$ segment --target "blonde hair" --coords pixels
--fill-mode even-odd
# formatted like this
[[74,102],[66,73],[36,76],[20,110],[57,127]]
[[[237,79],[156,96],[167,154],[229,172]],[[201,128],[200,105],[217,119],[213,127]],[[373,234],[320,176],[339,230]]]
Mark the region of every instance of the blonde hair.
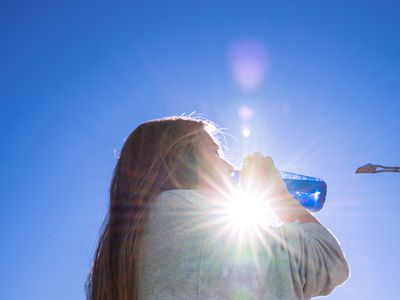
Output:
[[194,146],[195,140],[201,132],[206,131],[213,137],[217,131],[216,126],[210,121],[189,116],[181,116],[153,120],[142,124],[135,129],[125,141],[115,167],[110,188],[110,202],[108,214],[105,221],[105,225],[99,240],[92,267],[87,280],[87,300],[136,300],[138,295],[137,282],[137,259],[140,247],[142,230],[151,202],[160,192],[171,189],[192,188],[198,183],[197,170],[198,166]]

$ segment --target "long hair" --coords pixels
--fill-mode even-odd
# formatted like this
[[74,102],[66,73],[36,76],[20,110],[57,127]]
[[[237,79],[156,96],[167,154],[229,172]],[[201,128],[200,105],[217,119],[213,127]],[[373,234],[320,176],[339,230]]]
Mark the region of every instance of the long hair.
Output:
[[126,140],[123,146],[114,171],[109,193],[110,202],[108,214],[95,253],[94,261],[86,283],[88,300],[136,300],[138,296],[137,279],[137,262],[139,250],[141,246],[141,235],[151,202],[160,192],[171,189],[192,188],[197,184],[196,157],[193,141],[200,132],[206,130],[210,122],[190,117],[171,117],[147,122],[136,128]]

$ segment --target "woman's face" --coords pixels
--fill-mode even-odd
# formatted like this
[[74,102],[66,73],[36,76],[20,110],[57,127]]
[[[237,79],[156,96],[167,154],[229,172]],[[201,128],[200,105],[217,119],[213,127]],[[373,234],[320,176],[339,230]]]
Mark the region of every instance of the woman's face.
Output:
[[214,192],[224,193],[228,189],[232,187],[232,181],[231,174],[234,170],[234,167],[228,162],[220,156],[220,149],[218,145],[205,130],[200,135],[198,140],[196,149],[198,164],[199,162],[198,174],[199,182],[198,189]]

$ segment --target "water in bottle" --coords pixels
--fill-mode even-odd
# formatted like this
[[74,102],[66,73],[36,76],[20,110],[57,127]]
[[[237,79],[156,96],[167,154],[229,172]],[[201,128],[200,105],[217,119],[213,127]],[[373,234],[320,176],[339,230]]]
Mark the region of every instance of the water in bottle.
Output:
[[[324,204],[327,192],[327,186],[325,182],[320,178],[301,175],[284,171],[280,171],[281,176],[285,183],[289,192],[302,206],[310,211],[315,212],[321,210]],[[240,173],[237,169],[233,175],[234,181],[238,183],[240,179]]]

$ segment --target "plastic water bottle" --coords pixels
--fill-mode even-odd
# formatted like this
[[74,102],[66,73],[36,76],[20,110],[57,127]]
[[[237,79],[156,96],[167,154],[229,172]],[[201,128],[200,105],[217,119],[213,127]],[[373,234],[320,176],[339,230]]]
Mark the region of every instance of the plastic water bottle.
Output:
[[[320,178],[301,175],[284,171],[280,171],[281,176],[285,183],[289,192],[302,206],[310,211],[315,212],[321,210],[325,202],[327,191],[327,186],[325,182]],[[238,184],[240,180],[240,171],[236,170],[233,174],[233,180]]]

